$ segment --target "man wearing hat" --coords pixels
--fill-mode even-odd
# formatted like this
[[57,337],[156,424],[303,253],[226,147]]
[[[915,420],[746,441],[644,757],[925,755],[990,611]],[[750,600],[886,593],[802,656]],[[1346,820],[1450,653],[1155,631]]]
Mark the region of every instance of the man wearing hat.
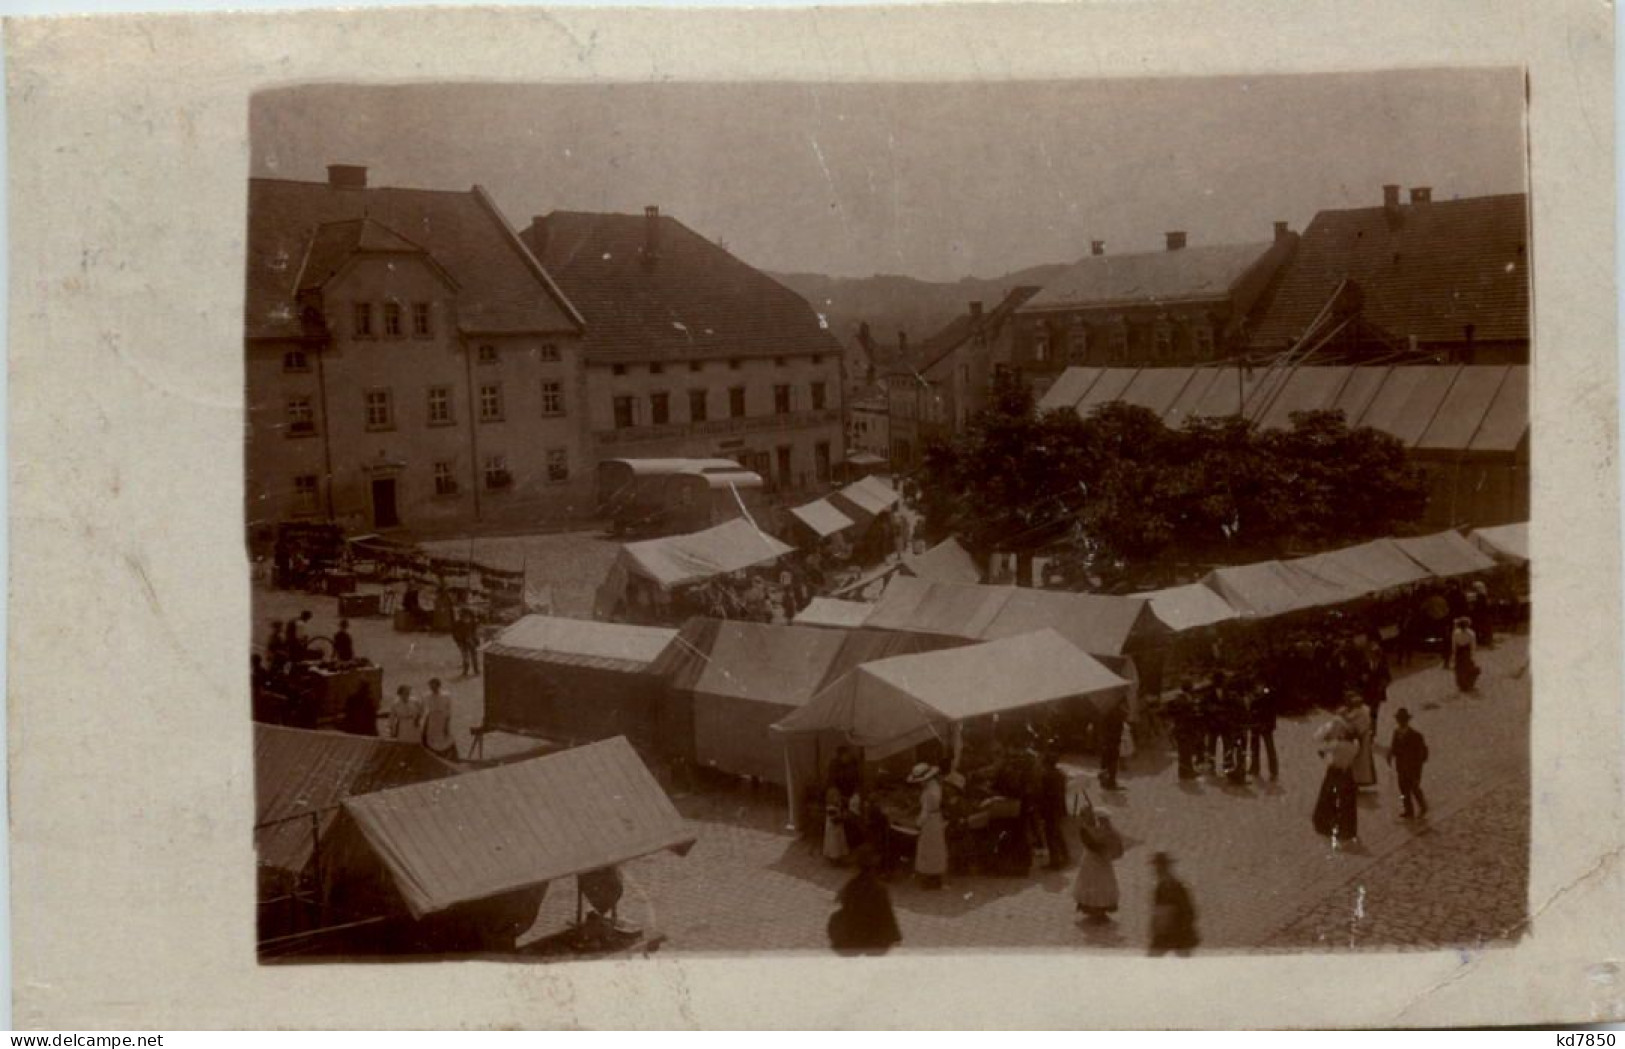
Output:
[[1395,715],[1396,727],[1391,738],[1388,756],[1389,763],[1395,767],[1402,805],[1400,817],[1406,819],[1426,816],[1428,807],[1420,782],[1423,767],[1429,757],[1426,741],[1422,734],[1411,727],[1411,715],[1407,708],[1400,708]]
[[940,889],[948,867],[948,855],[945,820],[942,814],[942,787],[937,766],[923,761],[914,767],[908,779],[908,783],[922,785],[919,823],[919,835],[916,849],[915,870],[925,889]]

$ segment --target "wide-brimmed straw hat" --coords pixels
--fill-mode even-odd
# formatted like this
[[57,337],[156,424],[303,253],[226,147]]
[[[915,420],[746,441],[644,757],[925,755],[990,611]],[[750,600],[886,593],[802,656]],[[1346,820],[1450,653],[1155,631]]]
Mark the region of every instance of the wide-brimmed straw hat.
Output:
[[908,776],[907,782],[913,784],[923,783],[936,776],[939,770],[936,766],[923,762],[916,765]]

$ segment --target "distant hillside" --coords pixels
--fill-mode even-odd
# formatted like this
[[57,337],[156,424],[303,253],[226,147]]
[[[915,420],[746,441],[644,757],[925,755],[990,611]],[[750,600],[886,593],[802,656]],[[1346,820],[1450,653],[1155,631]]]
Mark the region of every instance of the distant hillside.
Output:
[[991,310],[1009,289],[1024,285],[1044,285],[1071,264],[1052,264],[1032,267],[992,279],[967,278],[953,283],[929,282],[904,276],[880,274],[865,278],[835,278],[813,273],[769,274],[805,298],[827,319],[831,331],[849,348],[853,347],[860,323],[868,322],[875,342],[890,346],[896,345],[899,331],[907,332],[911,346],[919,344],[966,310],[970,301],[980,301]]

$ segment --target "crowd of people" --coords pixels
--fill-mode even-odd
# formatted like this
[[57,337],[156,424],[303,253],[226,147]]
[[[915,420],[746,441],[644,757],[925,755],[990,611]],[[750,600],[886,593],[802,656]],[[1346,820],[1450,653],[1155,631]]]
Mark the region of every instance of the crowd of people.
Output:
[[[1057,764],[1055,722],[1036,715],[992,740],[986,754],[968,736],[959,759],[920,762],[900,784],[871,786],[864,795],[861,757],[844,747],[831,769],[825,800],[824,855],[833,863],[855,863],[859,869],[837,899],[841,907],[831,919],[830,940],[837,949],[884,950],[901,939],[887,900],[886,881],[912,847],[912,870],[922,889],[935,890],[953,873],[1027,874],[1037,857],[1057,871],[1076,865],[1071,894],[1080,922],[1109,923],[1120,902],[1114,864],[1123,854],[1122,836],[1083,790],[1073,806],[1074,785]],[[1390,658],[1411,659],[1398,635],[1372,628],[1373,617],[1348,617],[1344,634],[1302,626],[1249,653],[1255,659],[1182,680],[1129,735],[1140,747],[1171,743],[1181,781],[1208,775],[1238,785],[1281,776],[1275,733],[1281,717],[1317,708],[1325,713],[1313,739],[1324,776],[1311,813],[1312,826],[1338,849],[1359,848],[1359,797],[1378,788],[1379,733],[1390,732],[1384,757],[1394,776],[1400,820],[1422,820],[1429,814],[1422,774],[1430,756],[1427,742],[1407,707],[1383,718],[1393,678]],[[1397,607],[1382,610],[1428,641],[1462,693],[1474,691],[1480,672],[1476,656],[1497,630],[1497,607],[1483,582],[1417,588]],[[1189,890],[1173,876],[1170,857],[1157,853],[1151,942],[1153,953],[1188,953],[1199,942]],[[1101,790],[1117,791],[1126,704],[1115,704],[1089,726]],[[853,939],[865,915],[873,915],[874,940]],[[1408,625],[1419,618],[1430,624],[1425,632]],[[897,797],[898,790],[915,790],[912,800]]]

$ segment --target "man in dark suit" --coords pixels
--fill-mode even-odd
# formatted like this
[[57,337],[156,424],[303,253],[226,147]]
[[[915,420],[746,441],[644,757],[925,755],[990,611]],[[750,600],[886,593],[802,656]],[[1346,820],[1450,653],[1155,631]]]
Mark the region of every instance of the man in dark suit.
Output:
[[1394,715],[1396,726],[1390,742],[1388,761],[1396,770],[1401,800],[1401,818],[1407,819],[1427,816],[1428,806],[1421,785],[1422,770],[1429,756],[1426,741],[1420,732],[1410,727],[1411,717],[1408,709],[1401,708]]

